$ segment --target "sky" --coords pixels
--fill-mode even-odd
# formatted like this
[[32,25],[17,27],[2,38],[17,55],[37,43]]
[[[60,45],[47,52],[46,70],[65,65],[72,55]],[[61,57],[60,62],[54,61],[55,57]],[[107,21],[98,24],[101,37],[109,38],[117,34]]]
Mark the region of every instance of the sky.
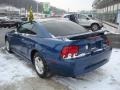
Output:
[[37,0],[35,1],[42,2],[50,2],[50,5],[55,6],[55,7],[63,9],[67,11],[69,10],[70,11],[76,11],[87,10],[91,10],[92,8],[92,4],[94,0]]

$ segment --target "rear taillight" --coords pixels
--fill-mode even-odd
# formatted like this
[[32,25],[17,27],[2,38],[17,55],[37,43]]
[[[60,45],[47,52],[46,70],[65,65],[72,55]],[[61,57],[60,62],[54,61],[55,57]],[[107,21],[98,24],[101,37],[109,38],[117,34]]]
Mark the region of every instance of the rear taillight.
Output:
[[110,40],[106,37],[108,36],[103,35],[105,36],[102,36],[103,40],[104,40],[104,44],[108,45],[109,47],[111,43]]
[[105,42],[105,44],[110,45],[110,40],[106,39]]
[[78,55],[80,47],[75,45],[70,45],[72,46],[66,46],[62,49],[61,53],[61,57],[64,59],[71,59]]

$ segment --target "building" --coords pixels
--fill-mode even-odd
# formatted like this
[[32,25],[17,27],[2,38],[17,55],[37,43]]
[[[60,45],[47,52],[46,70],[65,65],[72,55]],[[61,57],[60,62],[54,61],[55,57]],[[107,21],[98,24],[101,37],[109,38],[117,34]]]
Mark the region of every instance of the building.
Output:
[[20,10],[14,7],[10,6],[0,5],[0,16],[15,16],[20,14]]
[[93,8],[96,12],[96,17],[102,20],[108,21],[109,22],[116,23],[117,13],[118,15],[118,10],[120,10],[120,0],[94,0],[92,7],[93,7]]

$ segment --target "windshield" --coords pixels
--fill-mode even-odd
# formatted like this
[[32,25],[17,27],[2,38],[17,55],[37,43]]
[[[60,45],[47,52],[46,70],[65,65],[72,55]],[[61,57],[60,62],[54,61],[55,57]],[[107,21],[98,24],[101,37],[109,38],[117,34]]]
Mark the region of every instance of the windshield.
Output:
[[81,26],[77,24],[70,21],[68,21],[62,20],[64,21],[60,20],[55,20],[57,21],[53,20],[48,21],[42,22],[45,27],[48,31],[49,32],[55,36],[63,36],[70,35],[79,34],[87,32],[87,30]]

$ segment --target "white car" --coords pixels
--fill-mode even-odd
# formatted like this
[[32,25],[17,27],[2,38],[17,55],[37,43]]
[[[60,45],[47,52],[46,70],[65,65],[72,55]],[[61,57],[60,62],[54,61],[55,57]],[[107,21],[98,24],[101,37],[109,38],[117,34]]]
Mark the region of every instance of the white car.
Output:
[[[91,28],[92,31],[96,31],[101,29],[103,26],[102,22],[101,22],[97,20],[95,20],[86,15],[80,14],[75,14],[74,13],[75,18],[76,16],[79,23],[78,24],[82,25],[80,26]],[[67,14],[69,15],[65,15],[62,17],[67,18],[70,20],[70,16],[74,14]],[[71,21],[72,21],[72,20],[71,19]]]
[[0,20],[8,20],[6,21],[11,20],[6,16],[0,16]]

